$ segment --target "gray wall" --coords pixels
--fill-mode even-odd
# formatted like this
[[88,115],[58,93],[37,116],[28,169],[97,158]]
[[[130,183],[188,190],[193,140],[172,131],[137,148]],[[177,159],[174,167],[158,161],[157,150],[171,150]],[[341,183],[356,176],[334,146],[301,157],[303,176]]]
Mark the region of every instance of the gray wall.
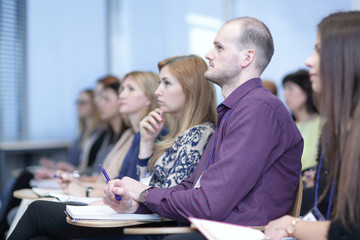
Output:
[[107,46],[106,27],[106,15],[105,1],[95,0],[29,0],[28,5],[28,89],[29,135],[31,139],[71,139],[76,135],[77,127],[75,105],[75,99],[81,89],[94,86],[96,78],[106,73],[107,65],[107,57],[106,50]]
[[[29,75],[28,73],[29,134],[32,139],[72,139],[76,134],[76,115],[74,103],[77,93],[85,87],[92,87],[98,77],[110,72],[121,77],[128,71],[137,70],[152,70],[157,72],[157,62],[170,56],[194,53],[203,56],[211,46],[216,33],[225,20],[239,16],[254,16],[264,21],[272,31],[276,48],[274,58],[263,76],[278,82],[279,91],[281,78],[287,73],[304,67],[304,60],[312,53],[316,30],[316,25],[322,17],[336,10],[351,10],[352,0],[315,0],[290,1],[284,0],[211,0],[107,0],[29,0],[28,5],[28,35],[29,47],[28,51]],[[106,3],[111,3],[110,14],[106,13]],[[110,42],[108,46],[107,27],[111,29],[109,37]],[[107,25],[107,16],[111,19],[111,25]],[[217,101],[223,101],[220,92]]]

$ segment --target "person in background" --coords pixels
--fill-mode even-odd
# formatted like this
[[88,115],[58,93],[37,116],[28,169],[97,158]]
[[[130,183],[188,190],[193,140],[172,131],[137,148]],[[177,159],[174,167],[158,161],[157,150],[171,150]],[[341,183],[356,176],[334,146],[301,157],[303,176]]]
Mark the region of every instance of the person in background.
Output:
[[69,151],[68,161],[59,161],[57,162],[51,159],[44,157],[40,159],[40,165],[47,167],[43,170],[35,171],[34,175],[36,179],[51,178],[53,174],[55,174],[57,169],[58,170],[69,172],[76,170],[82,160],[83,156],[88,154],[83,152],[84,146],[89,143],[86,142],[91,140],[93,135],[98,135],[97,131],[102,131],[100,119],[99,115],[94,99],[94,91],[89,89],[88,89],[81,92],[78,97],[76,101],[76,105],[78,114],[78,136],[73,142]]
[[273,93],[276,97],[278,93],[276,92],[278,92],[276,84],[273,81],[269,80],[263,80],[262,83],[264,88],[268,89],[268,90]]
[[[119,111],[121,115],[126,117],[130,126],[123,134],[110,153],[106,157],[103,166],[106,170],[110,178],[129,176],[134,178],[138,178],[136,169],[139,152],[140,137],[139,128],[139,124],[140,120],[157,106],[156,97],[154,93],[159,81],[158,75],[152,72],[147,72],[136,71],[126,74],[122,83],[122,86],[119,91]],[[64,192],[72,195],[81,196],[101,197],[104,194],[102,190],[106,183],[106,180],[101,173],[96,180],[90,181],[76,181],[75,179],[67,178],[62,181]],[[160,134],[160,138],[167,133],[166,127]],[[127,136],[126,141],[122,141],[125,135],[131,135],[131,142]],[[91,192],[86,194],[90,188],[91,188]]]
[[[99,110],[100,116],[106,128],[103,140],[100,146],[98,146],[98,152],[95,158],[91,159],[92,162],[82,163],[81,168],[85,170],[80,178],[74,178],[68,175],[63,175],[66,177],[62,177],[60,182],[63,182],[62,188],[66,188],[70,183],[74,182],[80,185],[84,182],[95,182],[102,178],[100,174],[99,164],[103,164],[110,153],[114,151],[115,145],[123,145],[126,150],[129,148],[133,139],[133,134],[131,128],[130,130],[125,122],[126,116],[122,116],[119,110],[120,107],[119,92],[121,85],[120,80],[114,82],[113,78],[105,79],[105,81],[101,81],[97,83],[96,92],[97,94],[95,100]],[[83,192],[78,192],[78,194],[83,195]],[[59,170],[58,175],[63,174]],[[82,166],[85,165],[85,168]]]
[[[299,70],[289,74],[284,77],[282,82],[284,89],[284,96],[286,104],[293,115],[296,124],[304,140],[304,147],[302,157],[302,172],[314,170],[317,164],[316,158],[317,158],[318,143],[321,127],[321,123],[319,114],[314,104],[313,97],[313,93],[310,80],[309,73],[307,70]],[[309,187],[313,185],[312,183]]]
[[284,76],[282,83],[284,88],[284,97],[287,105],[292,114],[296,124],[304,140],[304,147],[302,157],[302,172],[304,185],[302,202],[300,214],[302,216],[306,214],[314,206],[314,177],[317,164],[318,149],[318,145],[321,128],[321,122],[319,114],[313,100],[313,93],[310,80],[309,73],[307,70],[302,69]]
[[[111,133],[111,131],[108,131],[108,118],[100,116],[98,103],[104,88],[113,84],[117,85],[116,84],[120,82],[120,79],[115,76],[111,75],[105,75],[97,80],[96,85],[93,91],[93,96],[92,101],[96,108],[96,112],[97,118],[101,121],[96,124],[97,126],[94,132],[93,130],[87,139],[83,143],[81,146],[82,148],[82,152],[80,155],[75,153],[72,151],[70,162],[75,162],[81,175],[86,175],[90,173],[89,169],[91,169],[95,161],[98,152],[105,137],[107,133]],[[54,169],[67,172],[73,169],[71,166],[69,167],[61,161],[59,161],[58,166],[55,166]],[[40,164],[46,167],[51,166],[53,161],[49,161],[45,158],[40,159]],[[52,176],[53,175],[44,175],[40,173],[36,172],[35,174],[35,178],[40,178]],[[83,125],[82,121],[79,121],[79,127]],[[79,104],[83,103],[83,101],[80,101]],[[77,155],[79,158],[77,159]]]
[[53,174],[55,174],[57,169],[60,169],[64,171],[71,172],[75,170],[79,164],[84,154],[84,146],[96,135],[100,132],[102,132],[102,128],[100,126],[100,121],[98,112],[94,102],[94,93],[92,89],[87,89],[80,92],[76,101],[78,124],[78,134],[70,147],[67,161],[63,161],[55,162],[53,159],[43,158],[39,160],[47,167],[38,168],[34,171],[27,169],[20,173],[18,177],[13,179],[8,185],[6,190],[2,193],[3,195],[2,205],[0,213],[0,236],[3,236],[5,231],[9,228],[9,226],[6,219],[10,210],[16,207],[20,204],[21,200],[13,197],[12,192],[24,188],[30,188],[30,180],[34,178],[39,179],[51,178]]
[[332,240],[343,239],[360,239],[360,184],[360,152],[359,148],[360,136],[360,48],[360,11],[355,11],[333,13],[323,19],[318,25],[314,52],[306,61],[306,65],[310,68],[309,72],[313,90],[320,98],[320,115],[325,120],[320,139],[320,155],[316,178],[315,193],[315,206],[312,216],[319,221],[307,221],[289,216],[285,216],[270,222],[265,228],[265,233],[268,239],[281,239],[285,237],[293,237],[297,239],[317,240],[328,239]]
[[[159,62],[160,76],[160,83],[155,92],[159,103],[159,107],[147,115],[140,123],[140,129],[139,139],[141,156],[153,155],[150,161],[154,161],[153,169],[157,169],[152,176],[150,185],[165,187],[175,184],[185,178],[190,176],[203,152],[208,141],[213,132],[216,121],[215,106],[215,91],[213,85],[205,80],[204,76],[207,66],[203,59],[195,55],[172,57]],[[30,205],[9,239],[26,239],[37,236],[44,235],[54,238],[79,238],[99,236],[103,238],[110,235],[121,235],[122,230],[115,228],[105,229],[85,228],[67,224],[63,213],[65,209],[64,204],[37,201]],[[158,143],[155,141],[164,130],[165,118],[169,119],[170,133],[162,138]],[[124,95],[120,94],[120,99],[129,94],[133,86],[129,85],[124,91]],[[138,161],[138,155],[129,151],[134,158],[128,161]],[[150,239],[157,236],[139,237],[138,235],[136,239]],[[141,161],[147,164],[149,160],[142,157]],[[129,105],[125,103],[129,101],[124,101],[124,108],[129,109]],[[43,217],[33,218],[38,212]],[[116,239],[123,239],[127,236],[117,236]],[[52,214],[45,214],[52,208]],[[128,239],[133,239],[136,237],[131,235]],[[125,167],[126,158],[122,166]],[[126,88],[126,80],[123,87]]]
[[[83,147],[84,149],[84,153],[80,162],[78,169],[81,176],[87,176],[92,174],[92,170],[96,161],[97,155],[100,149],[107,134],[110,134],[109,127],[109,121],[104,114],[99,114],[101,120],[100,125],[100,130],[93,134],[89,140],[85,143]],[[120,81],[120,79],[112,75],[105,75],[97,80],[96,85],[94,89],[94,102],[97,108],[100,113],[100,107],[99,103],[102,96],[103,91],[110,86],[114,85],[115,87]],[[125,131],[128,126],[124,123],[124,119],[122,119],[122,130],[120,131]]]
[[119,90],[121,86],[121,81],[113,82],[112,81],[109,83],[102,83],[103,89],[95,100],[99,110],[100,116],[102,120],[106,126],[106,130],[104,139],[92,164],[87,163],[86,165],[89,166],[86,171],[87,175],[92,176],[96,179],[100,172],[98,165],[103,163],[107,155],[109,154],[120,139],[121,137],[124,142],[132,142],[132,135],[128,134],[122,135],[127,131],[128,127],[125,122],[119,111],[120,103],[118,95]]

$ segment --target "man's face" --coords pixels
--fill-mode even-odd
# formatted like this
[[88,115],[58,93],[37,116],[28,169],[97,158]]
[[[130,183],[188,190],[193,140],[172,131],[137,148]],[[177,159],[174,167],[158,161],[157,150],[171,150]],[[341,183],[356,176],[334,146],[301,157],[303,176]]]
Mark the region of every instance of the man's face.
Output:
[[237,45],[237,39],[239,38],[241,31],[240,27],[237,24],[229,23],[225,24],[219,32],[214,41],[214,47],[207,53],[205,57],[209,60],[209,67],[205,74],[205,78],[220,86],[221,87],[225,84],[235,79],[239,76],[241,69],[241,52]]

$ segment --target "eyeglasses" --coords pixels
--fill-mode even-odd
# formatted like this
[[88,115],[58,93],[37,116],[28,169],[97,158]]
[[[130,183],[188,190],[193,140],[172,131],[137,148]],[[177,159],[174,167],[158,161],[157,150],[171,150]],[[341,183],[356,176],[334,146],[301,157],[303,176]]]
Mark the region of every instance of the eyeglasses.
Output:
[[83,106],[89,104],[89,101],[87,100],[78,100],[74,103],[79,106]]

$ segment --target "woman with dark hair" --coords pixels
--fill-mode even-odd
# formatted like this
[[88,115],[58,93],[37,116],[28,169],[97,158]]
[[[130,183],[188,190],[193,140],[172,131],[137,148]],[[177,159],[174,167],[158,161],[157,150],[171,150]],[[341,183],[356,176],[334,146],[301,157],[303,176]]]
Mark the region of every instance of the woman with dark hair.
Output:
[[292,113],[296,124],[304,140],[304,147],[301,161],[302,163],[302,172],[309,170],[313,170],[317,166],[316,157],[317,159],[318,140],[320,135],[321,123],[319,115],[313,101],[313,91],[312,91],[310,79],[308,71],[304,70],[299,70],[285,76],[282,83],[284,88],[284,98],[289,109]]
[[316,179],[314,218],[321,220],[315,222],[302,220],[290,216],[286,216],[270,222],[265,229],[266,236],[272,239],[279,239],[290,236],[299,239],[360,239],[360,184],[360,150],[359,146],[360,138],[360,42],[360,11],[334,13],[323,19],[319,24],[314,52],[305,63],[310,69],[310,79],[314,92],[320,96],[320,113],[325,121],[320,140],[320,156]]

